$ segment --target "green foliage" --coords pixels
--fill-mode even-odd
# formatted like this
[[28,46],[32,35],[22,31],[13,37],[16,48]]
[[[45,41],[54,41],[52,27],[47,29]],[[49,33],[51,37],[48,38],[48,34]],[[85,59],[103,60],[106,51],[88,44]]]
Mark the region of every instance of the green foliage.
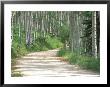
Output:
[[[55,37],[53,37],[48,34],[48,35],[45,36],[47,37],[43,37],[40,33],[36,33],[38,34],[38,36],[35,41],[36,42],[31,43],[30,46],[26,46],[25,41],[25,32],[22,31],[21,34],[22,32],[22,39],[19,38],[19,33],[18,35],[19,31],[18,26],[15,26],[13,29],[13,34],[14,32],[13,38],[11,52],[12,59],[15,58],[19,57],[26,54],[27,52],[42,51],[57,48],[61,47],[63,45],[59,39],[58,38],[58,37],[53,36]],[[21,30],[23,30],[22,28]]]
[[61,28],[59,30],[60,32],[59,36],[62,42],[64,43],[66,39],[67,41],[69,37],[69,29],[67,25],[65,25],[61,26]]
[[11,48],[11,56],[12,58],[16,58],[17,56],[17,52],[15,48]]
[[57,39],[57,37],[52,37],[48,36],[47,38],[41,37],[37,38],[35,43],[34,44],[30,44],[32,45],[27,49],[30,51],[43,51],[46,50],[44,51],[51,49],[58,48],[62,46],[62,42],[61,44],[60,40]]
[[84,32],[83,30],[84,33],[83,38],[82,36],[83,42],[84,42],[86,46],[83,47],[86,48],[87,52],[86,50],[86,54],[92,55],[92,12],[86,11],[88,12],[83,12],[83,15],[88,19],[83,20],[83,25],[87,26],[85,28],[84,30],[83,28]]
[[84,68],[85,69],[89,69],[97,71],[101,72],[100,71],[100,58],[97,59],[92,57],[84,56],[79,56],[79,59],[77,60],[77,64],[81,66],[80,67]]
[[11,76],[14,77],[21,77],[24,76],[20,73],[22,72],[18,72],[12,71]]
[[66,51],[67,50],[61,49],[60,50],[58,53],[58,57],[59,55],[60,57],[65,55]]
[[27,52],[27,50],[24,44],[23,43],[21,44],[16,43],[18,42],[13,42],[11,50],[11,55],[12,59],[15,58],[19,57],[26,54]]
[[62,57],[60,56],[62,56],[66,58],[67,57],[70,55],[70,51],[68,50],[64,50],[66,49],[61,48],[58,53],[58,56]]
[[79,56],[75,53],[71,53],[68,57],[70,59],[68,59],[71,64],[76,64]]
[[100,58],[97,58],[97,59],[93,57],[81,55],[79,55],[75,53],[70,52],[69,50],[61,49],[58,53],[59,56],[61,56],[66,59],[71,63],[69,64],[76,64],[80,66],[81,68],[88,69],[100,72]]
[[49,35],[47,39],[46,37],[47,47],[51,49],[62,47],[63,44],[61,42],[57,37],[51,37]]

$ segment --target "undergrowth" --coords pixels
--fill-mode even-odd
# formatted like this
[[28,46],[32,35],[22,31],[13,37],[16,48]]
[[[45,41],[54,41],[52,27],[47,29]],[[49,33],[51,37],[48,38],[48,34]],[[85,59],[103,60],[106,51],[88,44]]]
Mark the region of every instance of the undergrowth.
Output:
[[100,72],[100,58],[95,58],[90,56],[80,55],[79,55],[75,53],[70,52],[69,50],[61,49],[58,53],[58,55],[63,57],[64,58],[68,61],[71,63],[69,64],[76,64],[80,66],[81,68],[86,69],[92,70],[95,71]]
[[22,43],[20,44],[17,43],[19,42],[13,42],[11,50],[11,55],[12,59],[19,57],[28,53],[29,52],[44,51],[48,50],[62,47],[63,45],[57,37],[51,37],[49,36],[45,38],[38,37],[40,38],[37,38],[35,42],[33,44],[29,44],[31,45],[27,47],[26,45]]

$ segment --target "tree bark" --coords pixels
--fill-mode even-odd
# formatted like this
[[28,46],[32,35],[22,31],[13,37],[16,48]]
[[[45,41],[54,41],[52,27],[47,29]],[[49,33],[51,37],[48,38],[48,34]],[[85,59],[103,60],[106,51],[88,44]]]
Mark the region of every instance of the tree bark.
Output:
[[96,12],[94,12],[96,11],[92,12],[92,52],[94,57],[97,58],[97,39],[96,26]]

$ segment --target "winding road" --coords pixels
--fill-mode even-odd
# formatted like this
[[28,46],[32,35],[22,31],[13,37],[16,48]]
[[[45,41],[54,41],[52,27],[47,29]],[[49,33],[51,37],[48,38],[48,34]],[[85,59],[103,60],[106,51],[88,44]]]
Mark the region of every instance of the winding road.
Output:
[[56,49],[52,50],[38,52],[30,53],[26,55],[21,58],[17,59],[17,64],[13,66],[14,69],[15,67],[14,72],[18,72],[20,71],[23,76],[23,77],[30,76],[45,77],[66,77],[81,76],[99,77],[100,76],[99,73],[93,72],[88,70],[84,70],[75,65],[72,65],[65,61],[60,60],[62,59],[61,57],[57,57],[57,53],[59,50],[60,49]]

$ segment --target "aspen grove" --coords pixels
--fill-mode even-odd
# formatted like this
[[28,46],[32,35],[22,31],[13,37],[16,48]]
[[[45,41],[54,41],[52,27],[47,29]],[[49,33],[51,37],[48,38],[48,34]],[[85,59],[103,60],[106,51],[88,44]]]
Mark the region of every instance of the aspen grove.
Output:
[[[79,64],[80,66],[84,66],[83,65],[81,62],[81,61],[85,62],[90,61],[87,63],[89,64],[83,67],[87,68],[91,63],[89,63],[92,61],[92,65],[97,65],[94,67],[99,67],[96,69],[99,69],[100,51],[100,12],[96,11],[12,11],[11,20],[11,42],[12,40],[11,49],[11,55],[12,59],[14,59],[27,53],[32,52],[42,51],[52,49],[58,48],[60,49],[58,55],[58,56],[62,56],[69,61],[70,61],[71,64]],[[72,55],[67,55],[67,54],[71,54]]]

